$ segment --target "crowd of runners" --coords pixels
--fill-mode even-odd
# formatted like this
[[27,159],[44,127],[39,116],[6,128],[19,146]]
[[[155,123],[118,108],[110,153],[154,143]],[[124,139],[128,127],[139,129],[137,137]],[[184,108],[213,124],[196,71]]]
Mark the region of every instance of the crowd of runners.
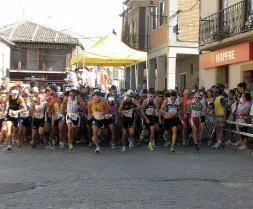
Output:
[[[76,87],[67,86],[62,89],[56,86],[44,89],[15,86],[8,88],[2,87],[0,99],[0,124],[1,130],[0,143],[5,145],[7,151],[11,151],[14,145],[21,148],[28,145],[34,148],[38,146],[58,147],[71,150],[78,144],[82,143],[95,148],[95,153],[101,153],[101,144],[106,144],[114,149],[120,146],[123,152],[135,146],[147,146],[150,151],[155,150],[157,144],[162,144],[174,152],[177,144],[185,146],[191,145],[195,151],[199,151],[204,139],[205,125],[208,116],[213,116],[215,125],[214,142],[211,147],[218,149],[224,146],[223,130],[228,119],[244,122],[253,117],[253,92],[247,93],[245,83],[240,83],[235,89],[227,91],[223,85],[215,85],[209,90],[193,88],[195,89],[155,91],[155,89],[143,90],[139,93],[129,90],[122,90],[119,94],[115,86],[111,87],[109,94],[100,90],[82,86]],[[244,150],[246,146],[246,139],[240,136],[233,144]],[[238,126],[239,131],[245,131],[243,127]]]

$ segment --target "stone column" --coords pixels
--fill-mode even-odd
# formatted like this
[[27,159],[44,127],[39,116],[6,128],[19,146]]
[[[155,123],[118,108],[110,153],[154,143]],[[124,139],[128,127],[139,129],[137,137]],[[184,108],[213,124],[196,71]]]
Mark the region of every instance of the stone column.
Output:
[[135,65],[132,65],[130,69],[131,69],[130,72],[130,89],[135,90],[136,88],[136,84],[135,69]]
[[147,76],[147,89],[154,88],[155,88],[155,73],[156,63],[156,59],[151,59],[149,60],[148,61]]
[[166,68],[165,70],[166,66],[166,56],[159,56],[161,57],[157,57],[157,81],[156,90],[164,90],[165,86],[165,76]]
[[175,57],[169,56],[167,58],[167,88],[170,89],[175,89],[176,85],[176,55]]
[[136,65],[135,71],[136,73],[135,72],[136,78],[136,87],[140,86],[142,90],[143,88],[144,73],[145,63],[140,63]]
[[125,78],[124,85],[125,90],[126,89],[130,89],[130,68],[129,67],[125,67],[124,72],[124,80]]

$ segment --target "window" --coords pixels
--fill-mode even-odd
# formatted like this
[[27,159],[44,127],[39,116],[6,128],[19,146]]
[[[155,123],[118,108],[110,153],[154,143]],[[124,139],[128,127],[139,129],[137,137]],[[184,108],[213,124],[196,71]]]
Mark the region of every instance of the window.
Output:
[[160,3],[160,19],[159,17],[160,21],[160,25],[161,27],[164,23],[164,9],[165,5],[164,4],[164,0],[161,0]]
[[168,87],[167,83],[168,85],[167,80],[167,76],[165,76],[164,81],[164,86],[166,90]]
[[157,28],[157,7],[152,7],[151,11],[152,15],[153,25],[153,30],[156,30]]

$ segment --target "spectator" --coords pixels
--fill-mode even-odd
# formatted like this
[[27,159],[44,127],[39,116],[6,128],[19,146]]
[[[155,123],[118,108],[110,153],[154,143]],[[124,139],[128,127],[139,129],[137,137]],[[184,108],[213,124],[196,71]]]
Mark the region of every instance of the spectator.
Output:
[[243,83],[239,83],[237,86],[237,88],[240,94],[244,94],[242,93],[246,92],[246,90],[247,86],[245,82],[241,82]]
[[212,90],[210,89],[208,90],[207,91],[207,96],[206,101],[209,106],[210,103],[214,103],[214,95]]
[[[235,114],[236,116],[236,122],[241,123],[247,123],[249,118],[251,105],[251,97],[249,93],[243,93],[241,98],[239,102],[237,110]],[[245,136],[239,135],[238,138],[237,142],[233,145],[238,146],[238,149],[243,150],[246,148],[246,140]],[[237,125],[237,130],[240,132],[247,132],[247,127],[243,126]]]

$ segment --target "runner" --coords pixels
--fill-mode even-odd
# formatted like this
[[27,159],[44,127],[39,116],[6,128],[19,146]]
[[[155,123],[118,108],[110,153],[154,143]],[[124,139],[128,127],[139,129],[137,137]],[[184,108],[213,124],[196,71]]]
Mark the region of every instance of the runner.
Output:
[[201,96],[199,92],[196,92],[194,96],[194,100],[192,102],[188,102],[187,105],[189,109],[190,113],[190,123],[192,131],[192,135],[194,143],[194,148],[197,150],[195,151],[199,151],[198,140],[198,136],[201,137],[200,133],[201,131],[201,114],[203,110],[203,105],[201,102]]
[[175,147],[177,136],[177,127],[180,123],[180,118],[179,120],[180,112],[180,105],[177,99],[177,93],[175,92],[171,92],[170,94],[170,98],[167,98],[163,103],[161,107],[161,111],[164,115],[164,128],[165,132],[164,133],[166,139],[169,135],[169,132],[171,129],[172,133],[172,139],[171,152],[175,152]]
[[[122,152],[125,152],[126,150],[126,144],[127,134],[129,137],[129,146],[130,148],[134,146],[133,141],[134,141],[133,136],[134,138],[135,126],[135,119],[136,110],[137,110],[141,109],[141,105],[136,101],[133,99],[134,93],[132,90],[128,90],[126,94],[126,96],[124,100],[122,100],[119,109],[119,113],[121,114],[122,118],[122,143],[123,147],[122,148]],[[143,117],[145,117],[143,111],[142,112]],[[149,123],[149,121],[145,121],[148,123]]]
[[154,138],[157,139],[162,139],[163,131],[163,126],[162,128],[163,120],[163,116],[160,111],[160,109],[163,103],[164,99],[164,93],[162,91],[158,91],[156,98],[157,109],[155,109],[155,129],[157,137]]
[[0,144],[4,142],[6,135],[6,128],[7,128],[5,119],[6,119],[8,108],[9,103],[8,105],[7,95],[4,92],[0,97],[0,123],[1,133],[0,140]]
[[27,111],[22,113],[20,113],[19,126],[18,139],[17,146],[20,147],[24,142],[26,138],[28,133],[28,129],[30,126],[31,125],[30,110],[31,103],[30,102],[30,96],[27,88],[23,91],[23,95],[24,101],[26,105]]
[[39,93],[36,99],[36,101],[33,101],[31,105],[32,123],[32,147],[35,148],[37,143],[37,140],[34,139],[37,137],[38,137],[40,144],[43,144],[43,133],[45,118],[44,119],[45,115],[46,103],[44,100],[44,96],[43,95]]
[[60,148],[64,148],[65,146],[63,141],[64,135],[65,125],[65,121],[64,112],[62,112],[62,108],[63,104],[64,96],[63,92],[57,92],[57,97],[53,99],[50,105],[52,109],[53,115],[52,132],[53,132],[52,135],[55,136],[55,128],[58,128],[59,146]]
[[144,128],[148,133],[149,131],[149,143],[148,148],[151,152],[152,151],[155,149],[155,139],[154,141],[155,133],[155,112],[158,112],[158,108],[156,104],[155,97],[155,92],[149,92],[148,99],[144,100],[143,105],[142,103],[142,108],[144,111]]
[[115,140],[115,124],[117,119],[118,121],[118,106],[119,105],[115,104],[115,98],[116,97],[112,96],[108,98],[108,112],[105,116],[105,124],[106,128],[109,128],[111,135],[111,143],[110,141],[111,147],[112,149],[116,149]]
[[9,104],[8,113],[6,118],[7,126],[6,136],[7,146],[6,150],[11,151],[12,149],[11,143],[12,135],[12,131],[13,129],[13,134],[15,138],[17,138],[18,128],[18,119],[19,113],[22,113],[27,111],[26,105],[22,96],[19,96],[19,92],[17,87],[15,86],[11,89],[11,93],[9,97]]
[[73,142],[76,135],[79,129],[81,121],[79,113],[79,111],[84,111],[85,107],[85,103],[83,103],[81,99],[78,95],[78,91],[73,89],[72,89],[69,94],[69,96],[65,98],[63,104],[62,108],[62,112],[63,112],[67,111],[66,118],[66,122],[68,130],[67,134],[68,138],[68,146],[69,150],[72,150],[73,148]]
[[181,117],[182,121],[181,122],[183,126],[182,136],[183,138],[183,146],[186,146],[187,144],[187,134],[189,133],[190,125],[190,115],[189,108],[187,108],[187,105],[191,100],[190,94],[188,89],[185,89],[183,92],[183,96],[181,100]]
[[88,103],[88,119],[92,119],[92,126],[93,134],[92,141],[95,143],[96,147],[95,152],[100,154],[101,150],[99,146],[98,137],[102,128],[105,128],[105,114],[107,113],[108,109],[108,107],[106,101],[102,99],[102,97],[101,93],[97,90],[95,90],[93,94],[92,100]]
[[46,140],[48,143],[48,145],[53,147],[55,146],[55,142],[53,134],[52,123],[53,119],[52,118],[53,114],[53,110],[51,106],[50,106],[52,99],[53,101],[56,96],[55,93],[51,92],[51,90],[47,90],[46,93],[46,103],[45,118],[44,133]]

